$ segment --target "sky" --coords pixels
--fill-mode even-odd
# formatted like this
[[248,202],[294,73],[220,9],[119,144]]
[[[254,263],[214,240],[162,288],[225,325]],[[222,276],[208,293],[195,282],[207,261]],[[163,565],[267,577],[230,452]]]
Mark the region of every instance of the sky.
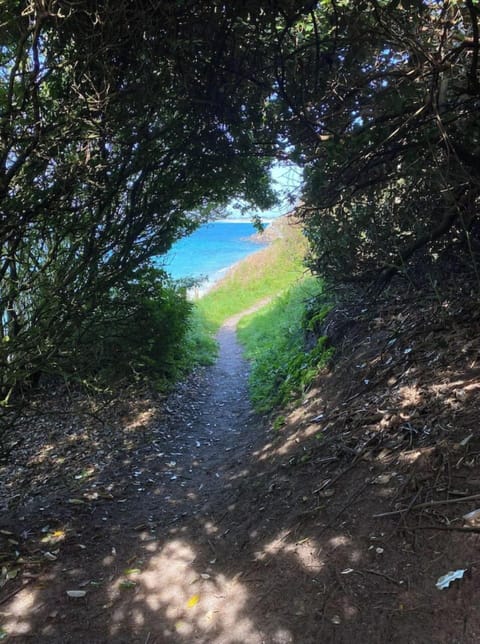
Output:
[[[262,213],[263,217],[277,217],[285,214],[290,211],[298,200],[301,191],[302,181],[302,170],[294,164],[278,163],[273,166],[271,171],[271,175],[274,182],[274,187],[278,193],[280,198],[280,205],[269,211]],[[294,199],[293,204],[290,198],[292,195]]]
[[[238,207],[233,206],[228,208],[228,221],[249,221],[253,216],[258,215],[263,220],[267,220],[275,218],[290,212],[298,199],[301,191],[302,181],[302,170],[294,164],[290,163],[278,163],[274,164],[271,170],[271,174],[274,188],[278,194],[279,198],[279,204],[273,208],[269,210],[255,212],[249,211],[242,213]],[[290,200],[293,195],[293,202]]]

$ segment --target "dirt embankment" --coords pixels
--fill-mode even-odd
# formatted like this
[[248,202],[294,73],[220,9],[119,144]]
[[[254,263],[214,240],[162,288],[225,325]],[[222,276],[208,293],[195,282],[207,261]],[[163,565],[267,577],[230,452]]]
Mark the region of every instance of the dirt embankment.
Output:
[[[359,303],[331,313],[325,328],[337,350],[332,365],[319,378],[301,405],[284,413],[287,423],[277,432],[251,412],[246,390],[247,369],[230,324],[220,332],[221,352],[217,366],[194,374],[167,399],[131,392],[102,402],[45,393],[16,427],[9,464],[0,469],[3,503],[1,616],[3,639],[18,642],[168,642],[310,644],[321,642],[472,643],[480,641],[480,617],[476,608],[480,582],[478,527],[462,517],[480,506],[480,435],[478,431],[480,374],[480,314],[477,306],[455,297],[441,302],[404,291],[370,305]],[[440,576],[459,569],[466,573],[443,591],[435,586]]]

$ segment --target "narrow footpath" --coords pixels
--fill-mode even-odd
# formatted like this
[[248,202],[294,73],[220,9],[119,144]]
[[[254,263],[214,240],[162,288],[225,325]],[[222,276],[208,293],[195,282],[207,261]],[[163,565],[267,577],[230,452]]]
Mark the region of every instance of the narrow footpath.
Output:
[[[295,642],[288,626],[298,603],[297,590],[290,579],[281,580],[272,574],[269,551],[259,528],[265,507],[262,494],[264,474],[258,456],[265,437],[261,421],[252,411],[247,392],[248,368],[234,334],[239,316],[227,322],[218,333],[219,355],[216,364],[177,388],[166,403],[161,421],[148,427],[148,440],[120,463],[111,477],[123,494],[88,507],[78,504],[65,540],[54,556],[59,562],[15,595],[4,610],[6,632],[15,636],[15,641],[60,643],[77,642],[153,643],[182,642],[228,643]],[[284,606],[272,606],[271,589],[280,587]],[[268,518],[262,528],[268,532]],[[290,612],[285,612],[286,597]],[[103,487],[109,482],[104,474]]]
[[[446,321],[453,329],[431,333],[432,313],[410,305],[417,318],[401,317],[403,300],[387,314],[354,315],[331,368],[322,373],[306,397],[286,414],[284,426],[275,430],[252,412],[247,393],[248,366],[234,337],[238,319],[231,319],[218,334],[220,353],[216,364],[193,374],[166,397],[131,388],[113,398],[88,400],[85,395],[69,396],[58,390],[42,392],[18,424],[9,461],[0,466],[0,641],[18,644],[324,644],[475,644],[480,641],[479,525],[465,525],[465,513],[478,509],[480,438],[477,431],[479,372],[472,369],[471,355],[462,349],[472,337],[471,315]],[[455,579],[449,588],[439,589],[438,582],[451,572]]]

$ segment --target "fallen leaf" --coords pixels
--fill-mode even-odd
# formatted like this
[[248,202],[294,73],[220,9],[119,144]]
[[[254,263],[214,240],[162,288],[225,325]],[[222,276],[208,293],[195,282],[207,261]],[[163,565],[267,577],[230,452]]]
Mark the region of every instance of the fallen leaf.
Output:
[[52,533],[52,537],[56,539],[62,538],[65,537],[65,532],[62,530],[57,530]]
[[124,571],[125,576],[126,575],[139,574],[141,573],[141,570],[137,568],[129,568]]
[[194,607],[199,601],[200,599],[200,595],[196,594],[189,599],[186,605],[189,609]]
[[131,580],[125,580],[121,582],[119,586],[122,589],[131,589],[137,586],[137,584],[135,581]]
[[81,499],[75,498],[71,498],[66,501],[70,504],[77,505],[81,505],[85,504],[85,501]]
[[86,596],[87,592],[88,591],[82,590],[69,590],[65,593],[71,598],[82,598]]

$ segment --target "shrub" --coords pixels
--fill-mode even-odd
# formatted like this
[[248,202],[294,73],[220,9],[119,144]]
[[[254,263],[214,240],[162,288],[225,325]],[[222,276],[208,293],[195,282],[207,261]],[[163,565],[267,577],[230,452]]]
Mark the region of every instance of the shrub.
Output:
[[107,298],[97,305],[71,343],[71,347],[64,350],[65,361],[61,369],[68,372],[70,364],[74,365],[73,374],[83,379],[93,378],[105,382],[127,377],[149,377],[162,386],[168,381],[176,378],[186,366],[186,337],[193,306],[187,301],[185,289],[169,280],[163,271],[152,267],[144,267],[134,273],[131,279],[121,286],[111,290]]

